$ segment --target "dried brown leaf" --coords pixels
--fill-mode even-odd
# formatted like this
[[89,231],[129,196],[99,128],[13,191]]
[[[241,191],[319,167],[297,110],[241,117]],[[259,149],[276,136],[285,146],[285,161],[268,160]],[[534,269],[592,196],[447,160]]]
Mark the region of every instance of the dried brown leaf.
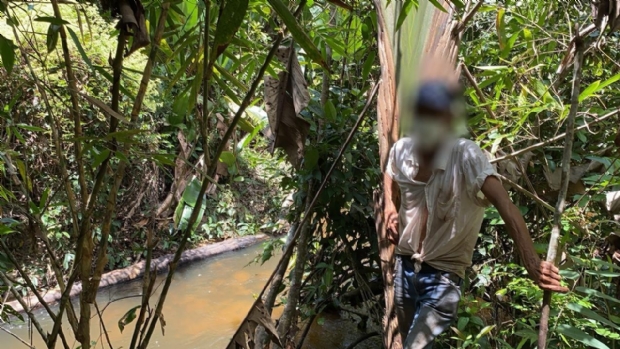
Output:
[[289,162],[297,168],[303,155],[305,141],[310,126],[308,122],[298,115],[308,105],[310,98],[306,82],[295,52],[291,54],[290,47],[280,47],[275,56],[286,65],[287,71],[280,72],[278,80],[269,76],[265,77],[265,107],[271,129],[275,137],[274,148],[283,148],[287,154]]

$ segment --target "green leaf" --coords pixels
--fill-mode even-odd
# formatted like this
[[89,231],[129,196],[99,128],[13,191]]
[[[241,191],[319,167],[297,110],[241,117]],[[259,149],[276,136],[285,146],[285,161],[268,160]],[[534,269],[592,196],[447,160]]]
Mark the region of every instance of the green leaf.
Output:
[[7,235],[15,232],[14,230],[4,224],[0,223],[0,236],[5,235]]
[[202,183],[195,177],[193,177],[186,187],[183,193],[182,198],[184,203],[191,207],[195,206],[199,195]]
[[66,28],[75,44],[83,60],[91,67],[93,66],[91,61],[86,53],[79,40],[76,34],[70,27],[66,27]]
[[609,349],[609,347],[603,343],[589,335],[581,330],[569,325],[565,324],[559,324],[555,330],[559,333],[565,336],[573,339],[585,344],[590,347],[601,349]]
[[118,325],[121,332],[122,333],[126,325],[127,325],[134,321],[136,317],[136,312],[140,307],[141,309],[141,305],[139,305],[132,308],[126,313],[124,314],[118,322]]
[[499,8],[497,13],[496,20],[496,28],[499,41],[499,45],[502,50],[505,48],[506,44],[506,40],[505,23],[504,19],[505,13],[505,9],[501,8]]
[[593,95],[599,90],[599,86],[601,82],[602,81],[595,81],[587,87],[580,93],[579,98],[579,102],[581,102],[586,99]]
[[334,121],[336,120],[337,112],[335,107],[332,101],[331,100],[327,100],[324,109],[324,115],[328,121]]
[[567,308],[573,311],[582,315],[587,319],[596,321],[616,329],[620,331],[620,326],[618,326],[611,321],[603,317],[597,313],[593,311],[578,304],[572,303],[567,304]]
[[282,20],[295,40],[304,50],[310,59],[329,71],[329,68],[324,59],[319,49],[314,44],[308,35],[297,21],[286,5],[280,0],[268,0],[274,10]]
[[248,8],[249,0],[237,0],[235,1],[226,1],[223,8],[221,9],[214,37],[213,49],[211,53],[210,61],[214,62],[217,57],[224,51],[240,27],[242,23]]
[[15,59],[15,54],[14,49],[15,47],[12,41],[6,38],[0,34],[0,57],[2,60],[3,65],[9,75],[11,73],[14,65]]
[[92,169],[97,169],[102,162],[110,156],[110,150],[108,149],[104,149],[104,150],[100,152],[96,152],[95,148],[94,150],[93,148],[93,153],[95,153],[93,156],[94,160],[92,164]]
[[184,123],[185,117],[188,111],[189,97],[189,93],[183,92],[176,97],[172,105],[172,112],[168,118],[168,123],[171,125],[178,125]]
[[579,286],[575,288],[576,291],[587,295],[592,297],[596,297],[610,301],[612,301],[620,304],[620,300],[605,294],[597,290],[592,289],[581,286]]
[[54,24],[50,24],[48,28],[47,36],[46,38],[46,42],[48,53],[53,51],[56,48],[59,36],[59,31],[61,27],[59,26]]
[[362,71],[362,78],[367,79],[371,78],[370,77],[370,73],[375,62],[376,58],[376,53],[374,50],[369,53],[368,57],[364,63]]
[[600,90],[620,80],[620,73],[619,73],[604,81],[599,84],[599,90]]
[[228,166],[230,167],[236,164],[236,157],[232,152],[228,151],[223,151],[221,155],[219,160],[224,163]]
[[305,169],[310,170],[315,169],[318,164],[319,154],[318,150],[314,147],[309,147],[311,148],[307,148],[304,158],[304,165]]
[[15,126],[22,129],[29,131],[38,132],[42,132],[46,131],[46,130],[40,127],[30,125],[22,124],[16,124]]
[[41,196],[39,204],[39,212],[41,212],[46,205],[49,197],[50,192],[50,188],[49,187],[45,189]]
[[245,149],[256,136],[260,131],[262,129],[262,125],[258,125],[253,129],[251,133],[247,134],[237,145],[236,149],[238,154],[239,153]]
[[459,0],[451,0],[452,3],[459,9],[461,9],[465,7],[465,5],[463,1]]
[[448,12],[442,5],[438,0],[429,0],[435,7],[441,11],[446,13]]
[[175,155],[173,154],[153,154],[149,156],[160,166],[174,166],[175,164]]
[[413,8],[417,9],[419,5],[418,0],[405,0],[398,17],[395,30],[397,31],[399,30],[409,14]]
[[457,328],[461,331],[463,331],[469,322],[470,320],[470,318],[466,316],[465,316],[458,318]]
[[54,17],[46,16],[42,16],[34,19],[36,21],[49,23],[53,25],[60,26],[65,25],[69,25],[70,23],[65,20]]
[[620,273],[616,272],[605,271],[587,270],[586,269],[586,274],[599,276],[600,277],[607,277],[611,278],[620,277]]
[[482,329],[479,334],[476,335],[476,339],[478,340],[483,337],[489,333],[497,326],[493,325],[490,325],[492,326],[487,326]]

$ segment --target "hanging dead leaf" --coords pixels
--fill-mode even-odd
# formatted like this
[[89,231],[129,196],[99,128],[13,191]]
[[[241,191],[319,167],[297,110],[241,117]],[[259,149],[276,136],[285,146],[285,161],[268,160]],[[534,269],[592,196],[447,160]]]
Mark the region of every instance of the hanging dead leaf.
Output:
[[276,55],[281,62],[285,63],[286,71],[280,72],[277,79],[270,76],[265,76],[265,106],[270,126],[275,138],[273,148],[281,148],[285,150],[289,161],[293,166],[298,167],[303,154],[305,141],[310,124],[298,114],[308,105],[310,98],[306,82],[295,52],[289,47],[280,47]]
[[122,16],[117,28],[125,31],[134,37],[130,48],[125,55],[126,57],[130,55],[134,52],[150,44],[150,39],[146,24],[143,6],[139,0],[120,0],[118,3],[118,13]]

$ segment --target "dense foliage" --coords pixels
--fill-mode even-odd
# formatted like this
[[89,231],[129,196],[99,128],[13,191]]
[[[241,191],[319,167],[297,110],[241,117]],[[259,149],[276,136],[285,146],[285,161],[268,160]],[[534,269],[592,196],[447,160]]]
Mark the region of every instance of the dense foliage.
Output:
[[[132,9],[137,25],[119,24],[119,11],[107,2],[71,4],[54,1],[47,4],[0,1],[0,136],[0,239],[0,290],[17,299],[29,292],[56,287],[63,290],[78,280],[85,283],[80,312],[65,300],[50,316],[66,311],[70,327],[40,333],[50,346],[74,335],[85,349],[91,346],[89,308],[103,272],[209,241],[261,232],[278,233],[286,230],[280,219],[285,214],[294,231],[366,103],[373,100],[370,90],[379,82],[376,16],[372,2],[310,1],[145,1]],[[519,154],[518,161],[496,161],[513,198],[525,216],[540,253],[545,253],[559,187],[563,144],[549,141],[563,132],[570,105],[574,25],[586,28],[593,22],[588,4],[580,2],[485,1],[463,35],[460,54],[472,138],[497,159],[529,146],[530,151]],[[616,144],[619,68],[618,36],[592,29],[588,33],[568,202],[563,220],[561,270],[572,292],[554,296],[549,346],[561,348],[614,348],[620,339],[620,275],[616,212],[606,195],[619,188]],[[382,312],[382,284],[373,213],[373,192],[381,183],[375,115],[371,108],[319,196],[284,281],[276,287],[277,305],[294,304],[290,322],[277,328],[282,340],[302,342],[308,325],[327,311],[336,311],[358,322],[360,328],[380,327]],[[458,324],[440,339],[440,347],[533,348],[536,340],[542,293],[525,275],[497,212],[489,207],[465,286]],[[279,48],[294,48],[310,99],[299,115],[308,126],[299,163],[288,164],[285,151],[270,151],[277,137],[269,128],[268,91],[263,74],[278,80],[290,65],[276,54]],[[165,291],[159,299],[144,298],[141,308],[132,308],[120,323],[136,327],[132,343],[113,343],[115,347],[146,348],[165,301]],[[273,257],[287,238],[270,240],[261,259]],[[292,205],[284,213],[280,203],[292,192]],[[416,1],[404,1],[405,13],[418,5]],[[152,290],[153,279],[145,277],[145,290]],[[141,29],[151,44],[139,44]],[[5,319],[13,312],[7,305],[0,314]],[[138,25],[143,14],[145,26]]]

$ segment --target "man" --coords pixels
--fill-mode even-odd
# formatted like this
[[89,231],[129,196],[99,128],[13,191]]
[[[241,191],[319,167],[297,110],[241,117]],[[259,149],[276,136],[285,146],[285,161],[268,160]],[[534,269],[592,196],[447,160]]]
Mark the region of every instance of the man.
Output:
[[[508,234],[514,241],[522,261],[530,276],[542,289],[559,292],[569,291],[560,282],[559,271],[553,264],[541,261],[535,250],[523,218],[498,179],[494,168],[480,148],[472,141],[454,137],[455,122],[462,116],[458,106],[463,104],[457,90],[437,81],[422,82],[412,105],[413,119],[412,135],[398,140],[391,149],[385,177],[386,215],[389,239],[396,244],[395,282],[395,302],[403,344],[406,349],[432,349],[434,339],[448,328],[456,318],[461,293],[460,288],[467,267],[471,265],[473,252],[484,215],[484,210],[489,202],[494,205],[505,222]],[[393,183],[400,189],[400,207],[398,211],[393,200]]]

